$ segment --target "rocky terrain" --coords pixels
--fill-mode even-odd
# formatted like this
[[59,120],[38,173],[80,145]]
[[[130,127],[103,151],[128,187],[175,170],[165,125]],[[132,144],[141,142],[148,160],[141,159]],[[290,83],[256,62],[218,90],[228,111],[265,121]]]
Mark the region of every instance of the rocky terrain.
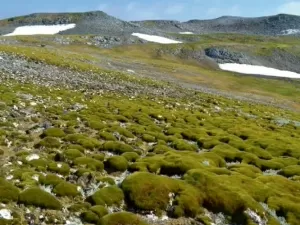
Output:
[[[254,19],[224,17],[210,21],[189,21],[185,23],[165,21],[124,22],[101,12],[90,12],[81,14],[35,14],[1,21],[0,33],[6,33],[21,25],[77,23],[77,27],[57,35],[37,36],[0,37],[0,225],[219,225],[298,225],[300,221],[300,84],[299,80],[242,75],[219,70],[218,63],[234,63],[260,65],[300,72],[300,43],[297,37],[273,36],[282,29],[299,29],[296,25],[298,17],[283,15]],[[164,45],[149,43],[131,35],[133,31],[166,36],[184,42],[178,44]],[[249,28],[252,33],[272,35],[272,37],[240,34],[210,34],[216,32],[235,32],[240,26]],[[177,33],[197,30],[205,35]],[[273,31],[265,28],[269,24]]]
[[210,20],[191,20],[186,22],[182,22],[169,20],[124,21],[111,16],[101,11],[92,11],[94,12],[78,13],[37,13],[19,17],[11,18],[0,21],[0,35],[12,32],[17,26],[34,25],[43,25],[66,24],[74,23],[78,24],[75,28],[62,32],[62,34],[79,34],[84,35],[88,34],[118,36],[127,36],[135,32],[150,34],[157,34],[166,36],[170,33],[191,32],[197,34],[224,33],[233,33],[257,35],[267,35],[271,36],[284,35],[300,35],[300,17],[286,14],[281,14],[265,17],[252,18],[234,17],[226,16]]

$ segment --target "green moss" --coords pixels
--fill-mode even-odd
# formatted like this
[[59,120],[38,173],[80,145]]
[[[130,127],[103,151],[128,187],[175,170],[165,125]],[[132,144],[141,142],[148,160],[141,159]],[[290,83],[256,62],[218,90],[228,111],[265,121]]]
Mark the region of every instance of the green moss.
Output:
[[284,176],[287,177],[300,176],[300,165],[291,165],[293,166],[289,166],[282,169],[279,173],[279,174]]
[[62,205],[55,197],[48,193],[38,188],[30,188],[20,193],[18,202],[27,206],[34,206],[43,208],[48,209],[62,210]]
[[45,176],[40,176],[39,178],[39,182],[44,185],[50,185],[55,186],[64,181],[62,180],[64,179],[62,179],[56,175],[54,174],[48,174]]
[[65,155],[66,159],[73,160],[84,155],[82,153],[80,150],[76,149],[68,149],[64,151],[64,157]]
[[99,220],[99,216],[95,213],[91,211],[88,211],[81,213],[80,217],[83,221],[88,223],[97,224]]
[[134,152],[134,149],[130,146],[126,144],[124,144],[120,142],[107,142],[103,144],[101,149],[104,151],[115,152],[113,153],[121,154],[127,152]]
[[165,145],[157,144],[159,145],[157,145],[150,151],[155,153],[158,154],[163,154],[170,151],[171,151],[175,150]]
[[110,185],[115,185],[115,183],[114,179],[113,179],[110,177],[98,177],[96,178],[98,182],[108,183]]
[[87,201],[94,205],[101,205],[106,206],[104,205],[111,206],[115,205],[119,206],[124,199],[124,195],[122,190],[116,186],[110,186],[101,189],[91,196],[87,198]]
[[46,169],[48,166],[49,162],[47,160],[43,159],[35,159],[30,161],[29,160],[28,164],[33,167],[40,171],[46,171]]
[[80,145],[70,144],[72,145],[68,145],[68,149],[76,149],[83,153],[84,153],[85,149]]
[[187,216],[195,216],[198,212],[200,208],[201,193],[191,186],[186,184],[182,181],[156,175],[148,173],[141,172],[137,172],[127,177],[123,182],[121,186],[130,204],[140,210],[151,210],[157,213],[161,210],[165,210],[169,203],[170,198],[169,195],[171,193],[176,193],[177,196],[173,206],[178,209],[177,212],[181,211],[184,215],[175,215],[173,211],[169,212],[174,216],[178,217],[186,215]]
[[105,128],[107,126],[103,123],[98,121],[92,120],[91,119],[88,123],[88,126],[93,129],[97,130],[101,130]]
[[190,144],[189,145],[186,141],[180,140],[175,140],[177,141],[172,142],[171,147],[175,148],[176,150],[187,151],[197,151],[197,146]]
[[76,196],[80,195],[80,194],[77,189],[77,186],[73,184],[66,182],[60,182],[58,185],[57,184],[53,190],[53,194],[54,193],[58,196],[77,197]]
[[112,134],[108,132],[100,132],[99,134],[100,138],[101,138],[107,141],[117,141],[116,137]]
[[53,137],[45,137],[44,139],[39,142],[39,143],[35,145],[35,147],[40,148],[40,147],[55,148],[59,148],[61,144],[60,143],[58,139]]
[[99,222],[98,225],[117,225],[115,224],[122,225],[147,225],[147,223],[143,221],[138,217],[135,214],[127,212],[117,212],[119,213],[115,213],[104,216]]
[[76,203],[70,206],[68,209],[70,212],[78,212],[85,211],[90,208],[91,208],[91,207],[90,203],[86,202],[79,202],[81,203]]
[[135,162],[140,156],[135,152],[126,152],[121,155],[129,162]]
[[96,214],[97,214],[99,218],[101,218],[106,215],[108,214],[108,210],[103,206],[99,205],[97,205],[90,208],[90,210]]
[[47,136],[50,137],[54,137],[61,138],[65,136],[65,132],[62,130],[58,128],[48,128],[48,129],[44,131],[43,135],[47,137]]
[[96,171],[102,171],[104,169],[104,165],[103,162],[100,161],[89,157],[79,157],[74,160],[75,165],[81,166],[85,166],[83,167]]
[[95,159],[100,161],[104,161],[105,157],[106,156],[102,153],[98,153],[96,154],[91,154],[90,156]]
[[127,170],[128,166],[128,162],[125,157],[121,156],[113,156],[109,158],[108,158],[106,162],[105,163],[106,170],[111,171],[119,171],[123,172],[123,171]]
[[148,134],[143,134],[142,139],[143,141],[148,142],[155,142],[156,140],[156,138],[155,137]]
[[101,146],[101,144],[97,139],[88,137],[88,136],[81,134],[70,134],[65,137],[65,140],[70,142],[74,144],[78,144],[82,146],[84,148],[90,149],[92,150]]
[[0,177],[0,202],[7,203],[13,201],[17,201],[18,199],[19,192],[18,188],[17,188],[12,184],[7,181],[3,178]]
[[65,176],[69,174],[70,170],[70,168],[68,164],[60,162],[59,163],[55,162],[51,162],[50,164],[49,162],[48,169],[49,171],[58,173]]

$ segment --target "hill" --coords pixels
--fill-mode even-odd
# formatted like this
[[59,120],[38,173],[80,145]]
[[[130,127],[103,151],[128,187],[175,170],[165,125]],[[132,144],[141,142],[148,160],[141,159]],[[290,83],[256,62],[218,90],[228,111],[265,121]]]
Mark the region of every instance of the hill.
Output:
[[[101,12],[91,12],[80,14],[36,14],[1,21],[1,31],[25,25],[46,25],[76,23],[76,27],[55,35],[0,36],[0,224],[11,225],[39,224],[80,225],[86,224],[107,225],[210,225],[214,224],[227,225],[299,225],[300,217],[300,59],[300,38],[295,36],[273,36],[230,33],[186,34],[188,23],[200,27],[203,22],[191,21],[184,23],[169,21],[124,22]],[[279,77],[268,76],[260,72],[251,75],[221,70],[220,65],[248,65],[270,70],[281,69]],[[241,18],[223,17],[213,20],[225,24],[224,29],[236,24]],[[146,36],[147,32],[168,37],[174,44],[152,43],[164,37]],[[298,79],[284,77],[282,69],[298,72]],[[148,40],[131,36],[131,30],[139,29]]]
[[233,33],[259,35],[268,35],[272,36],[281,35],[291,35],[298,34],[300,29],[300,17],[292,15],[282,14],[272,16],[253,18],[234,17],[226,16],[210,20],[191,20],[186,22],[182,22],[169,20],[158,20],[136,21],[129,22],[120,20],[101,11],[91,11],[93,12],[77,13],[37,13],[19,17],[10,18],[0,21],[0,34],[4,34],[11,31],[18,26],[31,25],[43,25],[64,24],[73,23],[77,24],[76,28],[63,32],[65,34],[90,34],[113,35],[126,35],[136,32],[152,34],[152,33],[165,34],[169,33],[190,32],[197,34],[224,33]]

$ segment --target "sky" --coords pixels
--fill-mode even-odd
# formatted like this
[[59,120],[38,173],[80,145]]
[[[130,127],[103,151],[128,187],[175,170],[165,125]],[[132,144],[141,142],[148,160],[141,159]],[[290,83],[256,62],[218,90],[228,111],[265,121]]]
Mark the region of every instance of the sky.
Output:
[[101,0],[50,0],[42,1],[40,0],[10,0],[1,2],[0,15],[1,19],[38,12],[77,12],[101,10],[111,15],[124,20],[136,20],[159,19],[172,19],[182,21],[186,21],[192,19],[210,19],[226,15],[235,16],[253,17],[271,15],[282,13],[300,15],[300,0]]

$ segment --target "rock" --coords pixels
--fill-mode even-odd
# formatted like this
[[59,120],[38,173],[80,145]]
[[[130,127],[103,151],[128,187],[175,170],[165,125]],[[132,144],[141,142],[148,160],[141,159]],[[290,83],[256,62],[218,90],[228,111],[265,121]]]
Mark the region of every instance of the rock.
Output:
[[36,154],[32,154],[26,157],[27,162],[28,161],[30,161],[35,160],[40,158],[39,155]]
[[11,211],[7,209],[1,209],[0,212],[0,219],[10,220],[14,219],[13,218],[11,214]]

